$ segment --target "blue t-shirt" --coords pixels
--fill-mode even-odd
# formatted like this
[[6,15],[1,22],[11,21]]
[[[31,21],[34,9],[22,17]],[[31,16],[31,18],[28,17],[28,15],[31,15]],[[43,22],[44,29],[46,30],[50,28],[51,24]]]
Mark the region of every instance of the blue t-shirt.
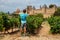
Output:
[[29,15],[25,13],[20,13],[19,16],[20,14],[21,22],[22,24],[26,23],[26,17]]

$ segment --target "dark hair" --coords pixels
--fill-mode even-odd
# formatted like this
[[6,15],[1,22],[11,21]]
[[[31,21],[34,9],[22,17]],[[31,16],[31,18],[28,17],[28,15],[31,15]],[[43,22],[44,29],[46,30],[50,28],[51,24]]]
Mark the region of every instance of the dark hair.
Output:
[[23,13],[26,13],[26,9],[25,10],[24,8]]

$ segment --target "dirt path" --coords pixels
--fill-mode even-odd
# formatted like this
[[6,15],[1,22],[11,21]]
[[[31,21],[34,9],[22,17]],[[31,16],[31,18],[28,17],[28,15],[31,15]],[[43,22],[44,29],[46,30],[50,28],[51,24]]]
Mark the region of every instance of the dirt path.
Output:
[[42,26],[42,28],[39,33],[41,35],[48,35],[50,30],[50,27],[47,21],[46,21],[44,22],[43,22],[41,26]]
[[39,33],[38,36],[32,36],[28,37],[30,36],[23,37],[19,37],[19,32],[15,34],[11,35],[7,35],[1,40],[60,40],[60,35],[58,34],[55,35],[49,34],[50,27],[47,21],[46,21],[42,23],[42,28]]

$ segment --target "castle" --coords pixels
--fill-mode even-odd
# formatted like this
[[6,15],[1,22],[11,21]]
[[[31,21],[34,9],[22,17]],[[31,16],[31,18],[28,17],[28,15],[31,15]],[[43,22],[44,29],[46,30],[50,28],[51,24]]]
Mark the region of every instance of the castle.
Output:
[[26,9],[28,14],[32,15],[41,13],[45,16],[43,17],[48,17],[52,15],[57,9],[57,6],[55,5],[51,8],[50,8],[45,5],[44,4],[41,8],[41,5],[39,9],[37,9],[33,6],[30,5],[29,7],[28,5]]
[[57,6],[55,4],[52,8],[48,8],[45,4],[44,6],[41,7],[41,5],[39,9],[37,9],[33,6],[34,7],[30,6],[27,6],[27,12],[32,15],[41,13],[45,16],[47,17],[51,15],[57,10]]

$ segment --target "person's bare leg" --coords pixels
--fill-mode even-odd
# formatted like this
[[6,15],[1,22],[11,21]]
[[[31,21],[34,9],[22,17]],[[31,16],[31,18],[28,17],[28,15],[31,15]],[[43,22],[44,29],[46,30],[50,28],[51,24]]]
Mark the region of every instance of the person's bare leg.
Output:
[[20,37],[22,32],[22,27],[20,27]]
[[24,27],[24,35],[26,32],[26,27]]
[[26,25],[25,23],[24,29],[24,33],[26,36]]

